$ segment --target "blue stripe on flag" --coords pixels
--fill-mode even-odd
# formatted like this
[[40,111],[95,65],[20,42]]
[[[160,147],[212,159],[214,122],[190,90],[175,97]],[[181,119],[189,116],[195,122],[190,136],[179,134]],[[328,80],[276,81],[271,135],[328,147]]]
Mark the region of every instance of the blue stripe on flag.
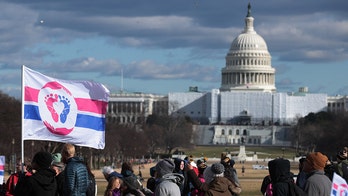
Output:
[[39,111],[38,106],[32,105],[24,105],[24,119],[40,120],[41,120],[40,114]]
[[105,125],[105,118],[91,116],[82,114],[78,114],[77,117],[75,126],[78,127],[82,127],[91,129],[99,131],[104,131]]
[[0,170],[0,176],[4,176],[4,171],[2,170]]
[[[105,127],[105,118],[92,116],[83,114],[77,114],[76,122],[75,127],[79,127],[92,129],[98,131],[104,131]],[[40,121],[43,119],[41,119],[39,111],[38,106],[32,105],[25,105],[24,108],[24,119],[38,120]]]

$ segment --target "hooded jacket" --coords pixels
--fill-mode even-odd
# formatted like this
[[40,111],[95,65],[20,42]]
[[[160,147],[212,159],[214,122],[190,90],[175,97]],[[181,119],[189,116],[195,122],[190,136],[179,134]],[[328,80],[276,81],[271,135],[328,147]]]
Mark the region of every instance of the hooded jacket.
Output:
[[214,180],[209,183],[209,187],[208,191],[205,192],[205,196],[218,196],[216,195],[223,196],[229,196],[234,195],[233,190],[234,185],[233,185],[231,181],[224,177],[215,177]]
[[180,174],[176,173],[169,173],[167,174],[166,174],[159,179],[158,180],[156,184],[157,184],[155,190],[155,196],[165,196],[163,195],[170,196],[180,196],[181,194],[180,188],[179,188],[184,181],[184,176]]
[[36,171],[32,176],[27,176],[21,181],[17,184],[15,191],[15,195],[22,196],[55,196],[57,191],[57,185],[55,177],[56,174],[54,170],[50,169],[41,169]]
[[292,175],[290,172],[290,164],[289,160],[283,159],[276,159],[269,161],[268,165],[269,167],[269,171],[272,183],[273,192],[273,196],[285,196],[290,195],[289,183],[294,183],[293,180]]

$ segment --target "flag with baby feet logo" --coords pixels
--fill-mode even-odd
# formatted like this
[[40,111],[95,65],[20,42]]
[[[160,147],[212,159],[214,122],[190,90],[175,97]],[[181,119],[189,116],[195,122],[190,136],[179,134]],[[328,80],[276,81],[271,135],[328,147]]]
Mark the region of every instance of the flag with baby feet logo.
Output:
[[44,140],[71,143],[80,146],[85,146],[102,150],[105,146],[105,115],[107,110],[107,106],[109,98],[109,90],[103,85],[99,83],[88,81],[79,81],[63,80],[49,77],[23,66],[23,79],[22,83],[24,92],[23,107],[23,131],[22,136],[23,140]]

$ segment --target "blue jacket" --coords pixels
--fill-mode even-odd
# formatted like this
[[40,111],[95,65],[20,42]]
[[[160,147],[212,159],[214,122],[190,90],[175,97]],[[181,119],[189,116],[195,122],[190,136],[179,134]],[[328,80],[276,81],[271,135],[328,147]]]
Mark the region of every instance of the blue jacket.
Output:
[[70,196],[85,196],[86,194],[87,189],[89,181],[87,168],[86,167],[81,158],[77,157],[73,157],[68,159],[64,172],[65,176],[65,187],[64,189],[65,195]]

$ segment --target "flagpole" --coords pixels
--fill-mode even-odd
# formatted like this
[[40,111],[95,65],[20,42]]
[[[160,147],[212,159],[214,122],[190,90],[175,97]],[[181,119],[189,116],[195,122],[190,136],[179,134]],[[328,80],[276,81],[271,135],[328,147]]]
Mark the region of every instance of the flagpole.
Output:
[[[21,83],[22,81],[21,88],[21,156],[22,168],[24,165],[24,142],[23,138],[24,128],[24,97],[24,71],[25,65],[22,65],[21,72]],[[23,167],[22,170],[23,172]]]

